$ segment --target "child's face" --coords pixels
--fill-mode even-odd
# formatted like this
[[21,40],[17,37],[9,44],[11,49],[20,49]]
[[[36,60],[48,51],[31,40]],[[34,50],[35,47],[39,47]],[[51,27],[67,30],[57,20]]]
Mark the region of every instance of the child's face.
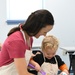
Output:
[[54,49],[46,48],[48,49],[44,50],[43,51],[44,56],[48,59],[50,59],[55,56],[56,52],[56,50]]

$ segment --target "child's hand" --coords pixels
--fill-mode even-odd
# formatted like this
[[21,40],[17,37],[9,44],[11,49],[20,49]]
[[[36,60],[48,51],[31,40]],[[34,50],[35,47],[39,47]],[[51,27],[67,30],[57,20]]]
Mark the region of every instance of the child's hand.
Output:
[[39,64],[36,64],[35,67],[36,72],[37,71],[41,71],[41,68]]
[[66,72],[62,72],[58,75],[67,75],[67,73]]
[[67,70],[65,70],[63,71],[58,75],[69,75],[69,72]]

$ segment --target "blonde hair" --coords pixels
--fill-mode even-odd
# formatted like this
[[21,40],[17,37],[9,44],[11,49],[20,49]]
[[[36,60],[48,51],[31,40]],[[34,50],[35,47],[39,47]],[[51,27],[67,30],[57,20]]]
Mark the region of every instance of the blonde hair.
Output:
[[53,48],[57,50],[58,46],[59,46],[59,42],[57,38],[56,37],[52,35],[48,35],[47,37],[46,35],[42,42],[42,47],[41,45],[42,50],[45,50],[47,48],[51,48],[52,49]]

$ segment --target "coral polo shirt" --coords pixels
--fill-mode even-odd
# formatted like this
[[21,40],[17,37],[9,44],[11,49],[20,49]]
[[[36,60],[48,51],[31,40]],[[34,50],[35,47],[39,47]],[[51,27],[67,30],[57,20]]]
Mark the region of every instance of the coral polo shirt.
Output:
[[[25,56],[26,49],[30,49],[29,48],[27,44],[24,39],[23,34],[19,31],[17,31],[15,32],[9,36],[7,38],[2,46],[0,53],[0,67],[4,65],[10,64],[10,63],[14,62],[14,58],[24,58]],[[33,38],[32,40],[32,36],[30,39],[31,45],[32,47]]]

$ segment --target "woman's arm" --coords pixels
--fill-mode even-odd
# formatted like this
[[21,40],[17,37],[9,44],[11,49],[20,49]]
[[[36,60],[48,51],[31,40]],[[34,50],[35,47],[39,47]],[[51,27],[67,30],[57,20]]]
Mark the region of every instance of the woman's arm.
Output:
[[34,75],[30,73],[27,71],[27,66],[25,58],[14,58],[14,62],[15,64],[19,75]]

